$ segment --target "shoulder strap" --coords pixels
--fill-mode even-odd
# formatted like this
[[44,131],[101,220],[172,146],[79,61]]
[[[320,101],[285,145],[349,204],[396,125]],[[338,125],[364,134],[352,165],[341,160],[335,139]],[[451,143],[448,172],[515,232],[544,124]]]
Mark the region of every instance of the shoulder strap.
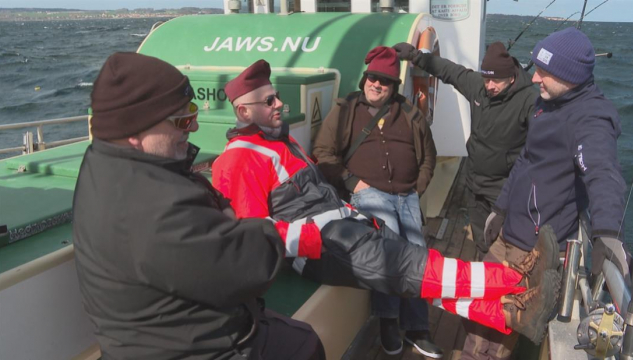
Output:
[[352,143],[343,160],[343,163],[346,164],[360,145],[366,138],[371,132],[381,118],[386,114],[389,109],[391,102],[387,102],[374,116],[366,126],[362,130],[357,136]]

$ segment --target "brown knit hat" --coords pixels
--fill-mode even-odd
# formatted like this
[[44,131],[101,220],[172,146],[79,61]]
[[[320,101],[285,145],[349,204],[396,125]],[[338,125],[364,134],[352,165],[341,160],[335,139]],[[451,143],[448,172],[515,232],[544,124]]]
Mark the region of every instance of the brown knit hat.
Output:
[[481,73],[484,78],[507,78],[515,76],[515,65],[513,59],[507,51],[502,42],[496,42],[489,45],[481,65]]
[[137,134],[154,126],[179,110],[193,98],[193,90],[189,83],[189,79],[173,66],[159,59],[135,53],[115,53],[106,60],[95,82],[91,96],[92,117],[91,128],[94,137],[105,140],[120,139]]
[[271,84],[270,79],[271,69],[269,63],[262,59],[260,59],[247,68],[235,78],[227,83],[224,90],[230,101],[232,103],[238,98],[260,87]]

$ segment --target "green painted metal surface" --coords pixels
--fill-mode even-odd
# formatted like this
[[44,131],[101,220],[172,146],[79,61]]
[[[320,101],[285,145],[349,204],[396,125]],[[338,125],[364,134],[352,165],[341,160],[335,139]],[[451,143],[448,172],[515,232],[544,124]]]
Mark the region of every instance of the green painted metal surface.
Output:
[[[374,13],[370,14],[330,13],[298,13],[287,16],[267,14],[206,15],[178,17],[163,24],[150,34],[139,49],[140,53],[157,57],[177,66],[201,66],[214,67],[245,67],[262,58],[268,61],[273,68],[282,67],[320,69],[336,68],[341,74],[339,97],[357,89],[365,67],[364,59],[368,51],[379,44],[388,46],[407,40],[411,28],[416,24],[417,14]],[[238,69],[227,70],[227,79]]]
[[[23,234],[28,226],[28,237],[8,244],[9,236],[0,237],[0,273],[13,269],[72,244],[72,224],[68,222],[72,205],[73,193],[80,164],[89,141],[79,143],[0,161],[0,221],[8,226],[10,233],[21,228]],[[284,267],[265,296],[268,305],[271,309],[289,316],[296,312],[318,288],[318,284],[302,278],[288,267]],[[216,157],[223,149],[226,142],[225,131],[234,125],[234,116],[224,124],[201,123],[200,131],[195,133],[199,138],[192,136],[191,141],[203,145],[196,159],[197,164],[207,162]],[[301,121],[304,115],[300,114],[288,119],[289,122]],[[17,168],[23,165],[27,171],[18,173]],[[220,132],[218,126],[224,126]]]
[[0,249],[0,274],[58,250],[72,243],[72,225],[68,223],[63,225],[52,228],[47,231],[31,237],[26,240],[13,243]]
[[[193,70],[181,69],[182,73],[188,76],[191,84],[194,89],[194,101],[201,107],[199,122],[210,122],[235,124],[235,117],[232,106],[227,99],[226,95],[223,90],[226,82],[240,74],[236,71],[212,70]],[[301,86],[322,82],[335,80],[335,73],[319,74],[295,74],[289,75],[284,72],[278,72],[276,71],[271,74],[271,81],[282,98],[285,104],[289,106],[291,115],[295,115],[299,113],[300,109],[300,104]],[[291,123],[302,120],[303,119],[284,119]]]
[[[8,236],[0,237],[0,247],[10,242],[19,242],[23,239],[70,221],[71,217],[72,198],[76,181],[75,177],[58,176],[45,173],[29,172],[20,173],[0,163],[0,220],[3,225],[7,225],[9,232]],[[23,158],[30,159],[29,155]]]
[[71,177],[76,178],[78,175],[78,171],[85,151],[90,142],[84,141],[51,149],[41,152],[36,152],[32,154],[16,157],[6,160],[4,167],[10,170],[17,170],[22,167],[26,172],[23,174],[30,174],[34,173],[56,175]]
[[266,302],[266,306],[281,314],[288,316],[292,316],[313,294],[319,288],[320,284],[310,280],[303,278],[298,274],[289,266],[284,266],[277,275],[273,284],[264,296]]

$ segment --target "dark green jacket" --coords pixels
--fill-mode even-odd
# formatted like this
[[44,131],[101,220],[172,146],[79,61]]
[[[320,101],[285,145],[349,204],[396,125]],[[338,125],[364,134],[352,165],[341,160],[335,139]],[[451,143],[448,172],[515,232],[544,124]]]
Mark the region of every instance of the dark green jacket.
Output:
[[217,195],[196,181],[189,170],[191,161],[177,161],[161,158],[94,139],[87,150],[80,171],[75,193],[73,231],[77,271],[85,309],[95,326],[103,359],[225,359],[237,355],[231,349],[252,336],[260,310],[255,298],[264,293],[271,284],[283,258],[282,242],[271,222],[261,219],[235,220],[222,213]]
[[471,134],[466,145],[468,153],[467,168],[467,184],[473,193],[496,198],[509,175],[511,169],[525,143],[529,119],[532,115],[538,91],[532,84],[530,75],[522,69],[518,61],[514,58],[516,73],[516,80],[507,90],[492,98],[488,97],[481,74],[445,59],[433,56],[423,65],[423,69],[448,84],[452,85],[469,101],[471,110]]

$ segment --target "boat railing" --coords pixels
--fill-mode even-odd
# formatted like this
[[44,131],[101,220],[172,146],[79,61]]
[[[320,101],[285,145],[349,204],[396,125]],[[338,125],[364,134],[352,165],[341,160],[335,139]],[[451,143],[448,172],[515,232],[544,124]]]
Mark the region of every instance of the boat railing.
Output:
[[32,128],[36,128],[36,139],[34,139],[33,132],[27,131],[23,136],[23,145],[21,146],[0,149],[0,154],[20,152],[23,154],[27,154],[53,147],[69,144],[81,141],[88,140],[88,136],[79,137],[55,141],[47,142],[44,141],[44,135],[43,126],[83,121],[88,121],[88,115],[81,115],[83,116],[78,116],[27,122],[11,124],[0,125],[0,132],[17,129]]
[[[578,344],[573,347],[577,350],[584,350],[593,357],[603,358],[618,354],[620,359],[633,360],[633,303],[631,303],[631,291],[617,267],[610,259],[605,260],[600,273],[596,276],[590,277],[591,269],[587,266],[590,264],[592,245],[591,237],[590,216],[587,212],[581,212],[580,217],[578,239],[568,240],[564,266],[564,271],[558,320],[566,323],[579,316],[579,323],[576,333]],[[581,303],[577,302],[580,297]]]

